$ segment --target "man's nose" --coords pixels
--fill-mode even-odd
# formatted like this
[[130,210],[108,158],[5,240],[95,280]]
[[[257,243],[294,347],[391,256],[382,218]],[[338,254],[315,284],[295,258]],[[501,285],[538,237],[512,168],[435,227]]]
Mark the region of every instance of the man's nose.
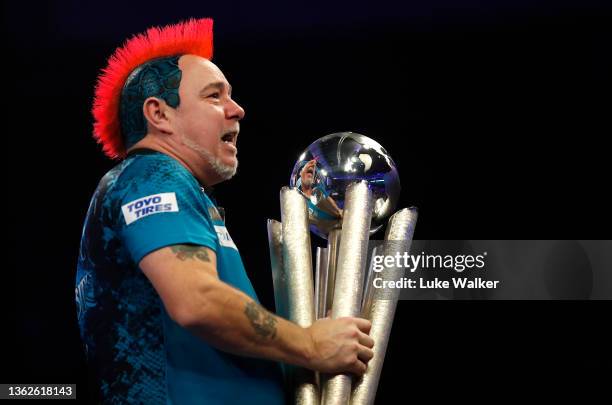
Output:
[[245,112],[243,108],[235,101],[230,99],[229,103],[226,109],[226,118],[229,119],[241,120],[244,118]]

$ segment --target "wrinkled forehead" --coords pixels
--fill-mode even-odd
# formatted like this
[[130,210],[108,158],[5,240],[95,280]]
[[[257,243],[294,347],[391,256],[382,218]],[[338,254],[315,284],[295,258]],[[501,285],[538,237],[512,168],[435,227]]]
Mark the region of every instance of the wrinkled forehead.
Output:
[[191,87],[193,86],[201,88],[211,83],[217,82],[221,82],[229,85],[222,71],[213,63],[205,58],[193,55],[183,55],[179,60],[179,67],[182,72],[181,86],[184,85]]

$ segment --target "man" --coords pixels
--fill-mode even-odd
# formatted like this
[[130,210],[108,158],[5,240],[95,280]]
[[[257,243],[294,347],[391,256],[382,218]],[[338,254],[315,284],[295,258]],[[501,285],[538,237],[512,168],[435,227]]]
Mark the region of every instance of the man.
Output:
[[320,320],[304,329],[261,308],[236,248],[224,224],[222,216],[205,189],[233,177],[237,168],[237,140],[244,111],[231,97],[231,87],[221,71],[209,60],[212,55],[212,20],[201,19],[161,28],[153,28],[129,41],[115,52],[99,80],[94,102],[95,136],[109,156],[124,159],[103,177],[93,197],[84,228],[78,267],[76,294],[79,322],[91,369],[94,373],[104,403],[188,403],[224,404],[241,402],[273,404],[283,402],[279,361],[329,373],[348,372],[362,375],[372,354],[368,320],[353,318]]
[[325,178],[320,176],[320,172],[317,167],[317,163],[316,159],[312,159],[304,164],[299,172],[299,176],[296,182],[296,187],[302,194],[306,200],[309,218],[309,222],[320,229],[324,229],[328,231],[338,226],[339,219],[343,217],[343,210],[339,208],[337,204],[326,189],[325,184]]

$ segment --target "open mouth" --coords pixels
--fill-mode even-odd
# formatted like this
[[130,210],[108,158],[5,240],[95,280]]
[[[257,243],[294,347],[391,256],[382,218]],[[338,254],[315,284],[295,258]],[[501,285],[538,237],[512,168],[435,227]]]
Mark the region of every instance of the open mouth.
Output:
[[237,131],[232,131],[225,133],[221,138],[222,142],[227,143],[234,144],[235,146],[238,133]]

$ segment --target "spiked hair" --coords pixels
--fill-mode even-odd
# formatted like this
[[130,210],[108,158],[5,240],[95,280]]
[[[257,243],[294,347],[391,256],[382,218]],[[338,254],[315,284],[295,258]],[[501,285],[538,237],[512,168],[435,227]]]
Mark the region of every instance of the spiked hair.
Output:
[[102,145],[104,153],[111,158],[123,158],[126,153],[126,140],[121,131],[120,112],[121,94],[129,75],[139,66],[154,59],[187,54],[191,54],[210,59],[213,52],[212,29],[213,23],[212,19],[205,18],[201,19],[191,19],[177,24],[160,27],[152,27],[145,32],[137,35],[128,40],[111,55],[106,66],[99,75],[95,91],[92,112],[94,119],[94,138]]

